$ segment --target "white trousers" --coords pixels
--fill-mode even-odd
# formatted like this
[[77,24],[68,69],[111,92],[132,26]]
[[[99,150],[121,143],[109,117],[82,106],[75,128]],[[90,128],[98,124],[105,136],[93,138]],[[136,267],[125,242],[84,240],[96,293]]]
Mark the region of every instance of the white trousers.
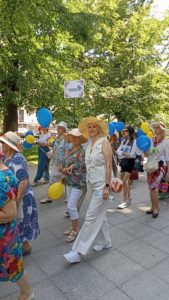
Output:
[[66,186],[67,194],[67,200],[68,198],[67,207],[69,212],[70,218],[70,220],[75,220],[79,218],[79,215],[77,207],[78,207],[78,201],[79,203],[80,199],[84,199],[84,192],[85,192],[82,188],[81,190],[74,187]]
[[106,217],[106,213],[107,209],[110,204],[109,200],[104,200],[103,198],[103,194],[104,184],[102,183],[98,183],[94,185],[87,183],[87,188],[88,194],[91,200],[87,212],[84,223],[73,245],[72,250],[77,252],[83,255],[86,255],[89,251],[92,245],[96,238],[100,235],[100,243],[105,246],[109,245],[111,242],[109,230]]

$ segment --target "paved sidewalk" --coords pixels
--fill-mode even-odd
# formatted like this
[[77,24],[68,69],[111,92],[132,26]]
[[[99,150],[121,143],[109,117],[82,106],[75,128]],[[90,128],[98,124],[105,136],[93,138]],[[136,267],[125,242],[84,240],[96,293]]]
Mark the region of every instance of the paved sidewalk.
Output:
[[[132,205],[128,208],[120,211],[116,209],[122,195],[117,194],[107,214],[112,240],[113,247],[105,252],[97,254],[91,251],[89,255],[83,258],[80,264],[70,265],[63,259],[63,254],[71,248],[71,245],[64,242],[63,232],[66,223],[69,224],[69,219],[64,219],[64,212],[66,207],[63,199],[44,205],[39,204],[39,200],[43,198],[47,189],[47,185],[42,185],[34,188],[39,210],[39,215],[41,230],[41,234],[37,241],[34,242],[32,255],[25,258],[25,266],[28,272],[31,284],[35,292],[35,300],[110,300],[126,300],[130,299],[139,300],[169,300],[169,202],[160,201],[161,208],[159,217],[156,219],[152,219],[151,215],[145,215],[145,211],[149,206],[149,197],[146,183],[145,176],[141,175],[139,180],[134,183],[132,189]],[[0,299],[7,300],[12,300],[16,299],[17,289],[12,283],[0,283]],[[81,224],[86,210],[87,202],[82,209]],[[31,174],[35,174],[35,168],[30,168]]]

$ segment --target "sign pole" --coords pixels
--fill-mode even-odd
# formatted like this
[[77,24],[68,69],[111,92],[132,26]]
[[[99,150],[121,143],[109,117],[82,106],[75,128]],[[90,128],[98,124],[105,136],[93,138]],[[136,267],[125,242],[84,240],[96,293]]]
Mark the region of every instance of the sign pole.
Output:
[[76,98],[82,98],[84,95],[84,80],[82,79],[78,80],[68,80],[64,82],[64,98],[66,99],[70,98],[74,98],[73,105],[73,118],[74,128],[76,125]]
[[76,118],[75,116],[76,110],[76,98],[74,98],[74,102],[73,113],[74,123],[74,127],[76,127],[76,123],[75,125],[76,122]]

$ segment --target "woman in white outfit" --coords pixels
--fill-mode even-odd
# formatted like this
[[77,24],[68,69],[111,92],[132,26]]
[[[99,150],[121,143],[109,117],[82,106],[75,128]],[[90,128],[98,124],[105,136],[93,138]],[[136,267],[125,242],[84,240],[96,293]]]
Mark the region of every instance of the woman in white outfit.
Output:
[[107,249],[111,247],[111,241],[107,222],[106,217],[106,213],[109,203],[109,195],[112,171],[112,152],[110,144],[106,137],[108,134],[108,127],[104,120],[98,119],[94,117],[88,117],[82,121],[79,125],[79,129],[82,135],[86,137],[91,139],[88,144],[86,151],[85,161],[87,170],[87,179],[86,177],[88,194],[91,200],[87,212],[84,223],[73,245],[72,250],[68,253],[64,255],[65,258],[68,262],[73,263],[80,262],[81,259],[81,255],[86,255],[89,251],[93,243],[98,235],[100,235],[101,241],[92,248],[96,251],[100,251]]

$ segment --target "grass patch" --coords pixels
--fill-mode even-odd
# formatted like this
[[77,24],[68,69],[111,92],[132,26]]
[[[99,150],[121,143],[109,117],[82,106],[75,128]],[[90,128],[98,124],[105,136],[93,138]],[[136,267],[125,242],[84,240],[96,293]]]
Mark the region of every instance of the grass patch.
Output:
[[26,149],[22,148],[22,152],[26,159],[28,163],[28,164],[37,165],[38,161],[38,148],[35,144],[31,149]]

